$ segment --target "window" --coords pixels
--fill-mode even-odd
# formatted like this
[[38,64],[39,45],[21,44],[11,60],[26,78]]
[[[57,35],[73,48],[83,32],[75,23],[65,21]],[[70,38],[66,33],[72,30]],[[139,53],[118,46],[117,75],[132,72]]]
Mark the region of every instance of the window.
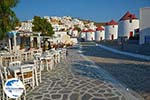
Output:
[[61,37],[60,33],[59,35],[58,33],[58,37]]
[[128,21],[131,23],[132,23],[132,20]]

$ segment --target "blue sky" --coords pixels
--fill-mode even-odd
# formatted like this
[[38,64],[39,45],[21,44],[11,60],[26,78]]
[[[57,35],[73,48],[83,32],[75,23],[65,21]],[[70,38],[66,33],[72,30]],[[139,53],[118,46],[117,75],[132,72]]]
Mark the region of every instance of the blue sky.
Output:
[[34,15],[43,16],[71,16],[80,18],[84,19],[88,19],[99,22],[104,22],[108,21],[112,19],[119,20],[121,16],[122,16],[128,11],[129,11],[137,15],[138,18],[139,14],[139,8],[144,7],[150,7],[150,0],[20,0],[20,2],[14,10],[19,18],[21,20],[25,20],[32,19]]

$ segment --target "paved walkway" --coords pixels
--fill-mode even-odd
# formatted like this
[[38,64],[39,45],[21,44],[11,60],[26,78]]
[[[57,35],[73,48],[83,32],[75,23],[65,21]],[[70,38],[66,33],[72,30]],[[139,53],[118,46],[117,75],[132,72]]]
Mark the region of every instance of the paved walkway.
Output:
[[69,52],[69,56],[68,56],[66,61],[64,61],[58,65],[56,69],[50,72],[43,72],[42,77],[42,82],[39,87],[35,88],[32,92],[27,95],[27,100],[135,100],[133,99],[127,99],[123,96],[124,94],[108,81],[110,79],[106,80],[105,79],[103,73],[101,73],[102,71],[94,65],[93,64],[93,63],[89,61],[79,54],[78,50],[70,49]]
[[[140,95],[146,100],[150,100],[150,66],[150,62],[148,61],[143,60],[132,57],[114,53],[111,52],[101,48],[98,46],[94,46],[96,45],[91,46],[85,45],[87,46],[83,46],[82,51],[84,55],[94,62],[101,68],[106,71],[110,74],[118,81],[131,91],[131,90],[135,91]],[[93,51],[94,49],[94,53]]]

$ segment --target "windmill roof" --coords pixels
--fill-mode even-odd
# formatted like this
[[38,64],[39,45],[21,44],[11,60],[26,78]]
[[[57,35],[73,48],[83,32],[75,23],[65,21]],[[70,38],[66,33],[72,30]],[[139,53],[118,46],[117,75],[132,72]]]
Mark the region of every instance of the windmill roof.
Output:
[[138,18],[134,15],[136,14],[131,14],[129,11],[118,21],[127,20],[136,19]]
[[106,23],[106,25],[118,25],[118,23],[112,19],[111,21]]

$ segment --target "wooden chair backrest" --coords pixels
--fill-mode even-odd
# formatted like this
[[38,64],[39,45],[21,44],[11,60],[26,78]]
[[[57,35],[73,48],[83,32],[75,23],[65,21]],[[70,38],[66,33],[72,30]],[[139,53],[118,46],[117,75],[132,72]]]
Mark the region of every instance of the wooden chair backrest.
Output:
[[21,66],[21,61],[13,61],[15,62],[11,62],[10,61],[9,66]]

